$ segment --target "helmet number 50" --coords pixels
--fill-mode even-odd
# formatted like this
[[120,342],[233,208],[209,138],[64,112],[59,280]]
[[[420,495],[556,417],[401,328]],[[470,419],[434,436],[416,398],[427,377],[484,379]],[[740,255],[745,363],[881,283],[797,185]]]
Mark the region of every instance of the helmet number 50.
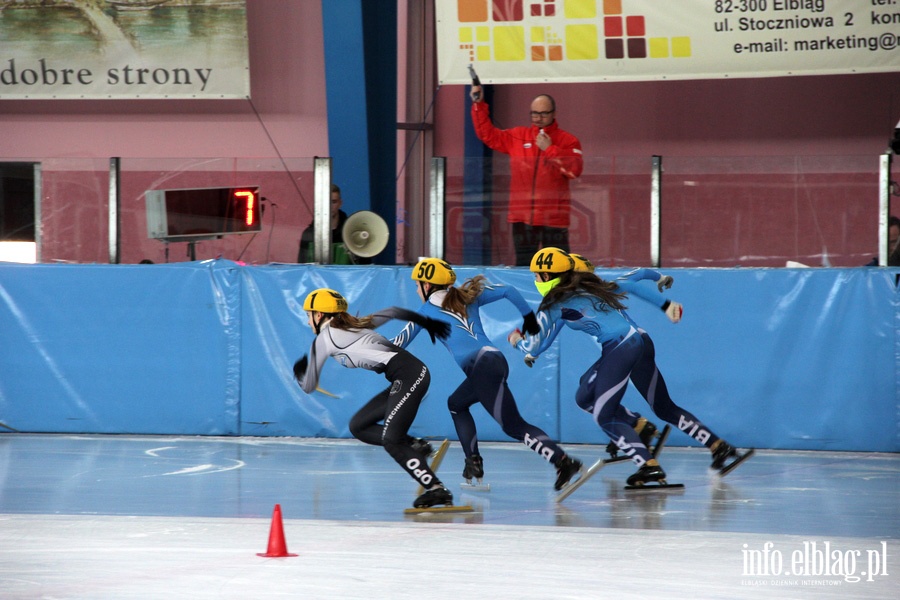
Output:
[[436,267],[434,263],[426,263],[420,265],[418,271],[418,277],[427,280],[431,280],[434,276]]

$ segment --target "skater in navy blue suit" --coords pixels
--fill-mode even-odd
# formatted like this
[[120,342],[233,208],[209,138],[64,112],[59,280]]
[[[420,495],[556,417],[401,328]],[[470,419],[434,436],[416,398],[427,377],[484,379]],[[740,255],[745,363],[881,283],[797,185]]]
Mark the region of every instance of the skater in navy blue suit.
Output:
[[[541,429],[527,422],[522,418],[507,382],[509,367],[506,358],[498,348],[494,347],[484,331],[479,313],[481,306],[503,299],[512,303],[524,317],[523,326],[529,331],[539,331],[532,309],[515,288],[490,284],[481,274],[455,287],[456,275],[451,266],[441,259],[430,258],[419,261],[411,274],[424,305],[418,312],[430,318],[443,320],[451,324],[451,335],[442,341],[466,375],[466,379],[449,397],[448,404],[458,436],[466,457],[463,477],[468,481],[484,477],[483,460],[478,450],[476,425],[469,407],[480,402],[508,436],[521,441],[557,468],[555,489],[559,490],[581,469],[582,463],[566,454],[564,450]],[[404,349],[414,339],[421,326],[411,321],[392,342]]]
[[[725,472],[742,457],[733,446],[721,439],[692,414],[673,402],[655,362],[655,350],[651,337],[626,314],[624,302],[630,293],[656,305],[674,322],[681,320],[682,306],[665,298],[660,291],[668,283],[656,270],[639,269],[613,282],[602,280],[592,272],[576,270],[574,261],[568,253],[557,248],[544,248],[535,254],[531,264],[538,290],[544,298],[539,308],[538,319],[541,331],[526,338],[514,331],[508,340],[526,355],[526,363],[531,364],[550,346],[564,326],[591,335],[602,348],[602,355],[581,377],[576,399],[577,405],[593,416],[594,420],[624,454],[630,457],[640,469],[627,479],[629,487],[650,482],[665,483],[665,473],[634,428],[635,415],[620,405],[630,379],[656,414],[711,450],[713,457],[712,468]],[[646,280],[657,282],[659,290],[639,284]]]

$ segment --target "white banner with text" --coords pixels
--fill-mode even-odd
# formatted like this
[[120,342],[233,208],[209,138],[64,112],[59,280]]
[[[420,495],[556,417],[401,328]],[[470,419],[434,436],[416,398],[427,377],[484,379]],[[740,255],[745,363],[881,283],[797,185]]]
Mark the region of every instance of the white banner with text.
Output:
[[245,98],[250,96],[249,61],[245,0],[72,0],[66,1],[22,0],[0,7],[0,99],[127,99],[144,98],[195,99]]
[[579,82],[789,76],[900,71],[900,0],[447,0],[436,3],[439,80],[443,84],[471,83],[467,66],[472,65],[483,83]]

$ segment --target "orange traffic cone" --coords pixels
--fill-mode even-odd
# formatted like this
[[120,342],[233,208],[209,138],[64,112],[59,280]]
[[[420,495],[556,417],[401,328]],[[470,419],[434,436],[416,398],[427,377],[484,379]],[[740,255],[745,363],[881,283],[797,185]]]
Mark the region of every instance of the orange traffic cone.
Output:
[[257,553],[258,556],[267,557],[293,557],[298,555],[288,553],[284,534],[280,504],[276,504],[274,508],[269,537],[267,553]]

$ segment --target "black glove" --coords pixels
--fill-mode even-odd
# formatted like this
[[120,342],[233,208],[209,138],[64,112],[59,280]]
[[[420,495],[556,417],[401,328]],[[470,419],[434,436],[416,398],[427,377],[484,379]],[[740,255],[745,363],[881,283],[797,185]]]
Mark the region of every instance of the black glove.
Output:
[[442,340],[446,339],[449,335],[451,330],[449,324],[443,321],[426,317],[420,313],[397,307],[390,307],[393,315],[392,318],[404,319],[416,323],[427,331],[431,337],[432,343],[435,343],[436,337]]
[[294,377],[299,383],[301,379],[305,374],[308,366],[308,359],[306,354],[294,363],[293,368]]
[[443,340],[447,338],[450,334],[451,329],[449,324],[443,321],[429,318],[425,318],[421,324],[421,325],[430,335],[432,343],[436,343],[436,338]]
[[522,329],[527,333],[533,335],[540,333],[540,327],[537,320],[534,312],[532,311],[525,315],[523,321]]

